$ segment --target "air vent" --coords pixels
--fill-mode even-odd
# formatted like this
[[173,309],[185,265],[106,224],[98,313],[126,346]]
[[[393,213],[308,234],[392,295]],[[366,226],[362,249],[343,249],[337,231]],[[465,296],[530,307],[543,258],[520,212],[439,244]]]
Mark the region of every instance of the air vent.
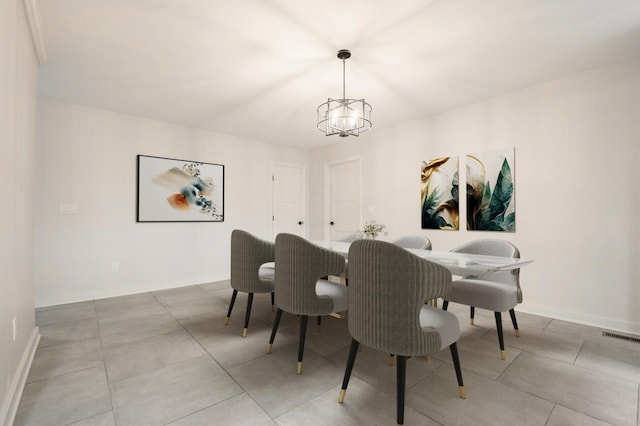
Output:
[[610,332],[604,332],[601,334],[605,337],[609,337],[618,339],[625,340],[637,343],[640,343],[640,337],[624,335]]

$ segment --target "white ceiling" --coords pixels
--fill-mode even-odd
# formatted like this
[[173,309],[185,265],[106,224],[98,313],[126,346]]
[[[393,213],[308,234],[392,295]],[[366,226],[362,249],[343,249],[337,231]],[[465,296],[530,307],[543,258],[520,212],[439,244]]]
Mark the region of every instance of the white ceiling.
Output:
[[329,97],[340,98],[342,93],[342,63],[336,56],[337,49],[349,48],[353,55],[346,66],[346,97],[366,99],[372,106],[373,129],[360,138],[385,128],[572,74],[640,56],[640,1],[634,0],[136,0],[26,0],[36,3],[46,58],[39,68],[39,96],[275,143],[308,148],[338,141],[337,136],[326,137],[315,128],[317,106]]

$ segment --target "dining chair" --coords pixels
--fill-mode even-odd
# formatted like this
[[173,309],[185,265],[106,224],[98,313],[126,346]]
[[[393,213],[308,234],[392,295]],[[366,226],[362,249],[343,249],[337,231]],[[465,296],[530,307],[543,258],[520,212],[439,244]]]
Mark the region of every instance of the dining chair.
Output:
[[315,316],[319,317],[333,313],[343,312],[347,310],[347,286],[320,278],[331,275],[339,276],[343,272],[345,264],[345,258],[341,255],[318,246],[303,238],[293,234],[281,233],[276,236],[275,247],[275,301],[277,309],[268,346],[267,353],[271,353],[272,347],[283,311],[300,316],[300,326],[298,358],[296,372],[301,375],[308,316]]
[[397,423],[403,425],[406,366],[407,357],[430,355],[449,346],[453,362],[461,398],[466,398],[456,343],[460,335],[459,324],[456,315],[424,304],[426,300],[446,295],[450,288],[452,278],[450,272],[444,267],[419,257],[392,243],[374,240],[359,240],[351,245],[348,256],[351,266],[350,284],[348,288],[348,327],[352,340],[339,400],[343,404],[360,343],[377,350],[396,355],[397,383]]
[[417,249],[432,250],[432,245],[430,240],[428,237],[421,235],[407,235],[409,236],[404,236],[391,242],[401,247],[411,249]]
[[275,258],[275,248],[273,243],[262,240],[243,230],[235,229],[231,235],[231,277],[230,282],[233,292],[224,325],[228,324],[238,292],[248,293],[248,298],[242,337],[246,337],[248,328],[254,293],[271,293],[271,304],[274,305],[274,283],[275,269],[272,263]]
[[[488,273],[478,277],[467,277],[463,279],[453,281],[451,291],[443,299],[443,309],[447,310],[449,302],[454,302],[470,306],[470,322],[473,326],[476,307],[489,310],[494,312],[500,350],[500,356],[502,360],[506,360],[502,322],[502,312],[509,312],[515,332],[516,337],[520,336],[514,307],[522,302],[523,298],[519,280],[519,269]],[[517,247],[509,241],[496,239],[480,239],[460,246],[450,251],[471,254],[520,258],[520,253]]]

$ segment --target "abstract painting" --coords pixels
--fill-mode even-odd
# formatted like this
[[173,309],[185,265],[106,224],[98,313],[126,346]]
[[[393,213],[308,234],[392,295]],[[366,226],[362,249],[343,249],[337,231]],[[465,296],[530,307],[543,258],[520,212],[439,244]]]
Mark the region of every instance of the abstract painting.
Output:
[[466,156],[467,230],[474,230],[515,232],[515,219],[514,174],[514,163],[515,157],[514,148],[484,152]]
[[459,175],[459,156],[438,158],[427,161],[423,161],[421,175],[421,213],[422,229],[459,230],[459,204],[458,197]]
[[137,222],[198,222],[207,221],[222,222],[224,218],[224,165],[140,155],[137,155]]

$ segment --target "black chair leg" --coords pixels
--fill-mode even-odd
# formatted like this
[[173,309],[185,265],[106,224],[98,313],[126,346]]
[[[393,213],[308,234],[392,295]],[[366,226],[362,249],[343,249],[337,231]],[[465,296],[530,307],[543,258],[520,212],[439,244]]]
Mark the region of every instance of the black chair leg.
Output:
[[267,349],[267,354],[271,353],[272,346],[274,341],[275,337],[282,315],[283,311],[280,309],[278,309],[275,316],[271,334],[269,342]]
[[514,309],[513,308],[509,310],[509,312],[511,319],[515,332],[516,337],[520,337],[520,334],[519,330],[515,313]]
[[397,369],[397,424],[402,425],[404,421],[404,411],[405,389],[406,367],[406,356],[396,355]]
[[475,309],[474,305],[473,307],[472,305],[470,308],[470,324],[473,325],[474,325]]
[[318,316],[317,319],[318,332],[320,332],[321,328],[322,317],[320,316]]
[[350,378],[355,361],[356,356],[358,352],[359,344],[355,339],[352,339],[350,350],[344,376],[341,390],[338,402],[343,403],[346,393],[346,391]]
[[275,296],[274,292],[271,292],[271,302],[272,312],[274,311],[275,301]]
[[455,370],[457,380],[459,387],[459,392],[460,398],[464,399],[466,398],[463,381],[461,369],[456,342],[455,342],[450,345],[450,350]]
[[505,360],[506,358],[505,353],[504,340],[502,324],[502,320],[501,313],[499,312],[494,312],[495,316],[497,332],[498,333],[498,337],[501,353],[500,358],[501,356],[501,360]]
[[249,293],[248,296],[247,306],[246,310],[244,326],[242,336],[244,339],[246,336],[248,331],[248,327],[250,315],[251,312],[254,293]]
[[300,330],[299,347],[297,367],[296,371],[298,375],[302,373],[302,363],[304,351],[304,347],[307,327],[308,317],[307,315],[302,315],[301,317]]
[[443,302],[442,309],[446,311],[447,311],[449,302],[447,300],[443,300]]
[[234,289],[232,295],[232,296],[228,310],[227,315],[225,319],[225,323],[223,324],[227,325],[229,321],[230,316],[232,312],[233,307],[235,303],[236,298],[238,293],[238,291]]

